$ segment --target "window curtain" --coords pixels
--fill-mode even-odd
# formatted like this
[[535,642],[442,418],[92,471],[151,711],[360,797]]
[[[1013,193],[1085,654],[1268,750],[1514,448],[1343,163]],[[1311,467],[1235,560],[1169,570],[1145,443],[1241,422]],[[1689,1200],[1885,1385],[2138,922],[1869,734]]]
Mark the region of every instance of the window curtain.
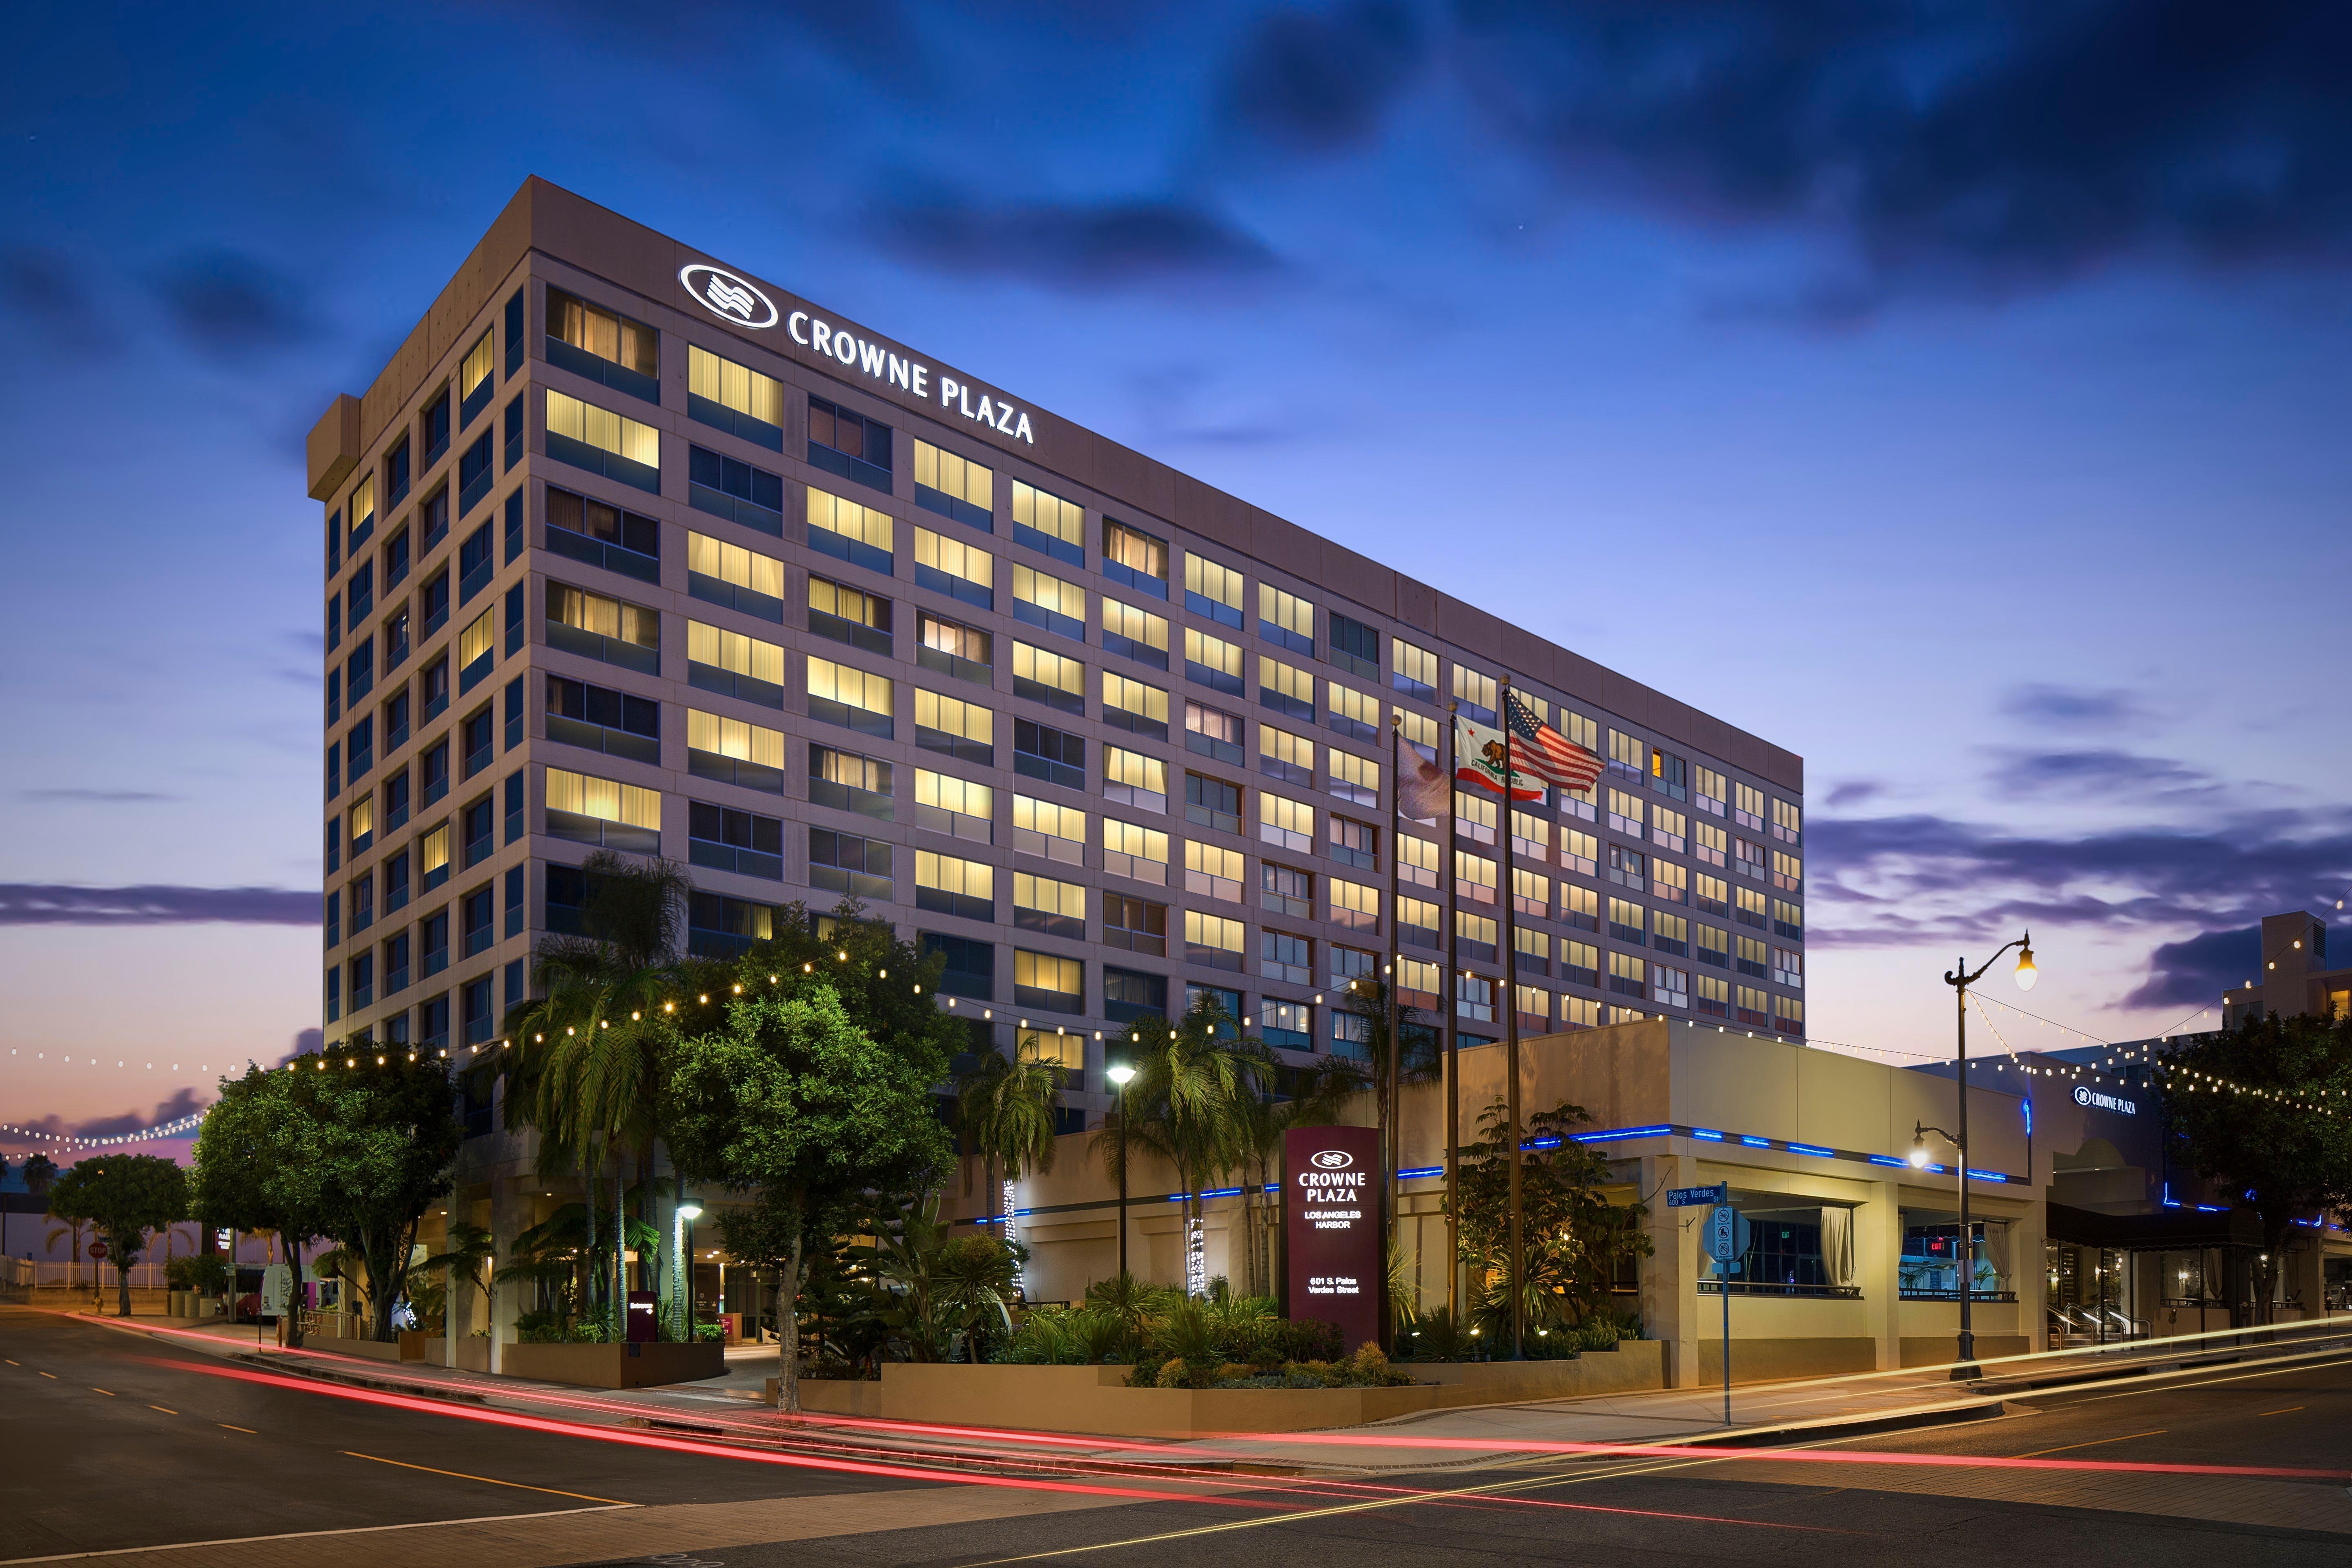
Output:
[[1826,1282],[1838,1288],[1853,1288],[1856,1283],[1856,1269],[1853,1229],[1853,1212],[1845,1207],[1824,1206],[1821,1212],[1820,1246]]

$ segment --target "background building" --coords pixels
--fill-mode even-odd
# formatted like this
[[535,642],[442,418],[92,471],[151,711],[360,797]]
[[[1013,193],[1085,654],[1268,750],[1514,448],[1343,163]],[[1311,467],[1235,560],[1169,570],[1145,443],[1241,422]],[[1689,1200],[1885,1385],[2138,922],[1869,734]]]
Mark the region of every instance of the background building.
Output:
[[[310,492],[323,507],[325,575],[325,1037],[460,1051],[494,1039],[543,934],[576,930],[591,850],[667,856],[691,867],[690,943],[707,953],[744,948],[797,900],[820,912],[848,897],[946,956],[945,989],[998,1047],[1022,1042],[1069,1068],[1074,1106],[1103,1107],[1099,1032],[1209,991],[1294,1061],[1360,1049],[1360,1024],[1326,1000],[1384,953],[1391,918],[1402,921],[1402,991],[1433,1013],[1452,988],[1465,1039],[1501,1034],[1498,898],[1514,896],[1523,929],[1517,1003],[1535,1033],[1654,1014],[1803,1033],[1802,763],[1788,752],[558,188],[528,181],[363,397],[339,397],[310,437]],[[1391,843],[1387,715],[1433,750],[1449,698],[1490,722],[1504,676],[1609,766],[1593,795],[1532,802],[1514,813],[1518,885],[1497,889],[1494,807]],[[1463,975],[1441,979],[1448,920],[1457,924]],[[1441,906],[1444,856],[1460,870],[1458,908]],[[1389,858],[1402,849],[1402,900],[1388,907]],[[1568,559],[1516,565],[1576,579]]]
[[2259,968],[2246,982],[2223,994],[2223,1027],[2235,1027],[2246,1018],[2267,1013],[2338,1017],[2352,1012],[2352,967],[2329,967],[2326,955],[2327,927],[2322,921],[2303,910],[2265,917],[2262,922]]

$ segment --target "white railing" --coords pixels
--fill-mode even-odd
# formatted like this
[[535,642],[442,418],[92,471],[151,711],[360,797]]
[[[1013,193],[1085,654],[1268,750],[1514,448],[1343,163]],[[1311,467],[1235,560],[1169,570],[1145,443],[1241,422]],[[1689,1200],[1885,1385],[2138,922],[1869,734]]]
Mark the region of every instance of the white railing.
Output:
[[[10,1283],[42,1289],[117,1289],[117,1272],[112,1263],[86,1260],[59,1262],[12,1259]],[[130,1281],[133,1289],[161,1289],[166,1287],[164,1266],[159,1261],[143,1261],[130,1268]]]

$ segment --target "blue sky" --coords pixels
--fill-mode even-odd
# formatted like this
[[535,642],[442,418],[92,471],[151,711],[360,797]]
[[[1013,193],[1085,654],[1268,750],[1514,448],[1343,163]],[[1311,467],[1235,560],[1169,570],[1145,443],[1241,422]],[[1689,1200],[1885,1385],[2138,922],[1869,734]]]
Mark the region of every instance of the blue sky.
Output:
[[162,7],[48,7],[0,70],[0,315],[22,373],[0,381],[13,479],[0,510],[0,788],[13,828],[0,854],[0,1121],[145,1119],[196,1100],[224,1063],[276,1059],[316,1016],[319,517],[303,492],[299,438],[334,393],[361,390],[525,175],[541,174],[1803,753],[1810,768],[1813,1028],[1829,1040],[1939,1051],[1950,1032],[1942,969],[2032,924],[2044,967],[2035,1011],[2117,1038],[2179,1023],[2251,961],[2253,919],[2344,897],[2352,868],[2342,725],[2352,172],[2347,14],[2260,5],[1455,4],[275,7],[219,20]]

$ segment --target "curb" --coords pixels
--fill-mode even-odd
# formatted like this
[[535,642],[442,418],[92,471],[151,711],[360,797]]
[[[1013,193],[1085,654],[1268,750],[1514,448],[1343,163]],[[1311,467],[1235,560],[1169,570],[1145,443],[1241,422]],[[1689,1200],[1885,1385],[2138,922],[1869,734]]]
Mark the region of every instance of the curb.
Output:
[[472,1391],[445,1389],[427,1384],[414,1384],[349,1373],[307,1362],[288,1363],[278,1358],[250,1352],[234,1352],[225,1358],[278,1373],[382,1392],[488,1406],[487,1397]]

